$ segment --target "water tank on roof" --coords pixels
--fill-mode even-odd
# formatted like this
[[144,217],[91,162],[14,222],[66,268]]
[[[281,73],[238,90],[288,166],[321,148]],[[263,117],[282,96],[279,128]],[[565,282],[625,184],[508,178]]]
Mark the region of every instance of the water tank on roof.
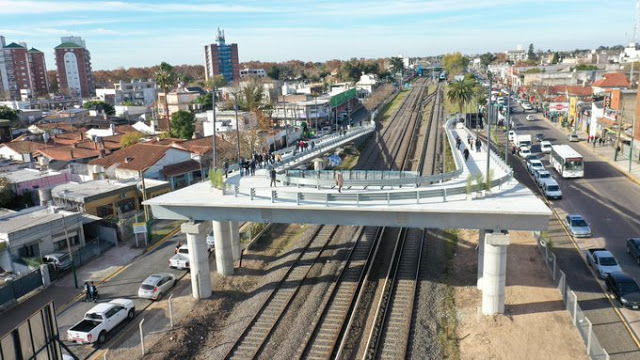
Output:
[[52,200],[52,193],[50,188],[38,188],[38,196],[40,200],[40,205],[45,206],[47,206]]

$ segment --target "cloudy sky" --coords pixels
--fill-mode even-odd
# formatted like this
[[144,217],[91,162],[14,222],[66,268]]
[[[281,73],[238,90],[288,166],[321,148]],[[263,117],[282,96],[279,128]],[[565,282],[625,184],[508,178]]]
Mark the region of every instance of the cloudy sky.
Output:
[[472,53],[513,49],[519,44],[526,48],[532,42],[536,49],[569,50],[632,42],[635,0],[553,0],[530,1],[522,0],[351,0],[345,1],[273,0],[229,1],[225,0],[83,1],[0,1],[0,35],[5,36],[7,43],[23,42],[46,53],[48,69],[54,68],[53,48],[60,43],[60,37],[72,35],[83,37],[92,56],[93,69],[113,69],[119,67],[150,66],[165,61],[174,64],[202,64],[204,45],[214,41],[217,27],[224,28],[227,43],[238,43],[240,61],[282,61],[292,59],[319,61],[357,57],[373,58],[399,55],[425,56],[457,51]]

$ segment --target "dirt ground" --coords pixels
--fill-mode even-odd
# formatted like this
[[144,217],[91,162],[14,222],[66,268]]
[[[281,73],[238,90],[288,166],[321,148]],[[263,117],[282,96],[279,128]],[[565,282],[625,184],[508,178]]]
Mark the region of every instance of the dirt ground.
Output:
[[453,276],[457,284],[466,284],[455,288],[458,316],[458,332],[460,359],[589,359],[585,354],[586,350],[578,332],[573,326],[569,314],[563,308],[560,295],[554,286],[543,262],[538,253],[535,242],[530,232],[510,232],[511,245],[507,249],[507,285],[505,301],[505,314],[491,317],[483,316],[481,312],[482,293],[476,288],[477,266],[477,253],[475,249],[478,242],[478,231],[461,231],[459,237],[458,250],[453,260]]

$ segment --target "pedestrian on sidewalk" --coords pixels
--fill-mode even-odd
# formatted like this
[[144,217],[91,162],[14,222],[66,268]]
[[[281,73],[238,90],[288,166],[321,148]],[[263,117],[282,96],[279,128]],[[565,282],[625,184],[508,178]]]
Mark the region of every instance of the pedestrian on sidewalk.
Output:
[[98,291],[93,281],[91,281],[90,286],[91,297],[94,303],[97,302],[98,296]]
[[469,154],[469,149],[467,148],[465,148],[463,154],[464,154],[465,162],[468,160]]
[[469,133],[467,137],[468,143],[468,145],[471,145],[472,141],[472,138],[470,134]]
[[89,301],[91,299],[91,295],[90,293],[91,289],[89,283],[90,282],[85,282],[84,285],[85,297],[84,301]]
[[476,145],[475,143],[476,148],[476,152],[481,152],[481,143],[480,139],[476,139]]
[[228,174],[229,167],[229,163],[228,160],[225,160],[223,164],[223,169],[225,177],[225,179],[227,178]]
[[473,141],[470,141],[469,144],[469,150],[472,151],[473,151]]
[[338,187],[338,192],[341,193],[341,191],[343,184],[343,176],[341,172],[338,172],[336,176],[336,184]]
[[276,172],[275,168],[271,168],[270,173],[270,187],[277,187],[276,184]]

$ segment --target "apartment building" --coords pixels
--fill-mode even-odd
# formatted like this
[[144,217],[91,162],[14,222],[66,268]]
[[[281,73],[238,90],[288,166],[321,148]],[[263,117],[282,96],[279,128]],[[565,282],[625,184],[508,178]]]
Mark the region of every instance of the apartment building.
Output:
[[205,79],[207,80],[217,75],[223,75],[228,83],[240,80],[240,72],[238,52],[238,48],[237,44],[226,44],[224,30],[218,29],[218,33],[215,44],[205,45]]
[[80,37],[69,36],[71,37],[61,37],[61,44],[55,47],[56,62],[58,73],[58,81],[60,89],[67,92],[70,95],[83,98],[89,98],[95,96],[95,84],[92,73],[90,52],[86,47],[85,41]]
[[0,35],[0,97],[15,101],[22,100],[28,100],[32,98],[45,96],[48,94],[49,88],[44,53],[34,48],[28,49],[26,43],[17,43],[13,42],[7,45],[4,37]]

